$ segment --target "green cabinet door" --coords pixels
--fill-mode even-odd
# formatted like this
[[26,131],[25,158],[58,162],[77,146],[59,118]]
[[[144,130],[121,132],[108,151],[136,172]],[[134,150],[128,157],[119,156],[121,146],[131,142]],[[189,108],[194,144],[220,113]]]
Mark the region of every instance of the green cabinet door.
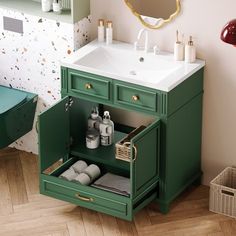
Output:
[[69,125],[69,111],[70,101],[69,97],[65,97],[65,98],[43,113],[39,115],[39,143],[40,165],[40,171],[42,172],[60,159],[68,155],[69,151],[70,130]]
[[159,176],[159,171],[160,139],[160,119],[151,124],[144,130],[137,135],[131,140],[132,154],[133,159],[130,164],[131,174],[131,193],[133,199],[141,197],[141,195],[147,194],[151,186],[158,182]]

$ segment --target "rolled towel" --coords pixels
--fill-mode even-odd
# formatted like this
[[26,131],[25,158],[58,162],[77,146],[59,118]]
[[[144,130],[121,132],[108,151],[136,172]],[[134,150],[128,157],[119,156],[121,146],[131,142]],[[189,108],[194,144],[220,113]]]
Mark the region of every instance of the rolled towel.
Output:
[[83,173],[79,174],[75,179],[72,180],[75,182],[77,182],[83,185],[89,185],[91,183],[91,179],[90,178],[87,174]]
[[82,172],[88,175],[90,177],[91,181],[92,181],[99,177],[101,173],[100,168],[96,165],[92,164],[90,165]]
[[78,161],[71,166],[70,169],[72,169],[77,173],[79,174],[83,172],[88,166],[86,162],[81,160]]
[[73,169],[69,169],[67,170],[60,175],[59,177],[65,179],[69,181],[71,181],[77,177],[78,175]]

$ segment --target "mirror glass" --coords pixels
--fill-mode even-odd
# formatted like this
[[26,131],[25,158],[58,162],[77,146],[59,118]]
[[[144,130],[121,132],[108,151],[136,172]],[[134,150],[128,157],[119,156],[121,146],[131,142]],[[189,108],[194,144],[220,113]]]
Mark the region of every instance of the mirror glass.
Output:
[[130,9],[139,19],[145,26],[153,29],[157,29],[161,27],[165,24],[169,22],[180,13],[180,0],[124,0]]

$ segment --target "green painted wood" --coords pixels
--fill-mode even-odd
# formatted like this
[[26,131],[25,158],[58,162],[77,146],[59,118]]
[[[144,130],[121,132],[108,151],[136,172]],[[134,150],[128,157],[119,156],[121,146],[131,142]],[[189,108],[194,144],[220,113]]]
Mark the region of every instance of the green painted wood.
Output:
[[187,103],[196,96],[202,93],[203,93],[203,77],[204,69],[201,69],[195,73],[189,78],[172,90],[168,93],[168,101],[167,105],[168,115],[169,116],[179,109],[184,105]]
[[69,103],[69,97],[66,97],[63,99],[48,110],[39,115],[39,143],[40,165],[40,171],[42,172],[60,159],[68,155],[69,149],[69,130],[70,132],[69,125],[69,108],[67,104]]
[[[68,74],[68,87],[71,96],[76,96],[82,98],[93,98],[94,101],[101,101],[105,100],[106,101],[110,101],[111,97],[111,80],[104,77],[98,76],[94,77],[87,73],[79,72],[78,71],[69,69]],[[87,84],[91,86],[91,88],[90,89],[86,88]]]
[[[19,91],[20,95],[22,93],[24,94],[19,101],[20,101],[19,104],[16,104],[16,99],[14,103],[4,100],[9,98],[6,96],[1,97],[1,102],[5,104],[11,105],[15,104],[15,106],[11,109],[0,114],[0,148],[2,148],[6,147],[15,141],[19,138],[31,131],[33,127],[33,124],[38,97],[37,95],[32,93]],[[9,90],[13,92],[13,94],[11,93],[12,97],[15,93],[13,88]],[[5,91],[5,87],[0,87],[2,88],[1,92],[3,92],[3,88]],[[9,91],[8,87],[6,90]],[[5,106],[4,104],[3,107]]]
[[18,90],[10,88],[4,87],[5,86],[0,86],[0,115],[3,115],[4,113],[9,111],[13,109],[26,101],[27,97],[27,95],[25,92]]
[[[48,176],[41,174],[40,192],[48,196],[51,196],[58,199],[73,203],[74,204],[101,212],[122,218],[127,220],[131,218],[130,211],[131,206],[129,198],[106,191],[105,191],[88,186],[84,186],[76,183],[71,182],[52,176]],[[75,195],[80,193],[80,196],[87,198],[92,198],[94,201],[88,202],[80,199]]]
[[115,140],[113,145],[107,147],[101,146],[98,148],[93,150],[86,148],[86,144],[85,141],[79,143],[73,146],[71,150],[71,154],[77,156],[79,156],[85,159],[99,163],[115,167],[129,171],[129,164],[130,163],[115,159],[115,143],[119,141],[124,138],[127,134],[117,131],[115,131],[114,137],[114,141]]
[[148,181],[152,183],[147,183],[145,188],[144,191],[143,191],[138,195],[134,198],[132,198],[132,200],[134,208],[142,201],[146,199],[146,197],[155,192],[158,193],[159,178],[157,176],[154,181],[152,181],[154,180]]
[[[201,163],[200,159],[201,141],[201,128],[203,81],[203,69],[197,72],[174,89],[168,93],[125,82],[118,81],[100,76],[74,70],[63,68],[62,78],[65,78],[62,84],[62,98],[68,95],[73,97],[73,104],[69,110],[68,118],[70,125],[69,131],[72,141],[72,145],[69,150],[60,153],[65,154],[69,159],[72,154],[75,157],[53,173],[54,176],[48,176],[42,175],[41,180],[50,180],[50,186],[47,185],[48,190],[45,190],[45,184],[41,182],[41,191],[43,194],[80,205],[82,204],[72,196],[76,190],[82,190],[82,192],[90,196],[95,194],[102,198],[108,198],[108,201],[115,200],[127,204],[127,209],[126,213],[117,211],[116,205],[108,209],[107,206],[103,206],[81,205],[89,209],[93,209],[128,220],[132,220],[135,212],[139,211],[143,207],[156,197],[160,205],[160,210],[164,213],[168,212],[170,203],[188,186],[195,181],[201,176]],[[127,163],[120,161],[114,159],[114,146],[107,149],[103,148],[95,150],[89,150],[85,148],[85,136],[88,116],[93,105],[99,106],[103,112],[103,105],[108,105],[117,108],[144,113],[153,117],[156,120],[142,132],[132,139],[132,145],[137,147],[138,151],[137,159],[131,163]],[[131,182],[131,196],[124,201],[120,199],[121,196],[89,187],[90,186],[75,186],[74,183],[62,180],[57,177],[66,166],[78,159],[82,159],[92,163],[100,164],[103,174],[108,171],[128,177],[130,174]],[[84,90],[84,83],[88,81],[98,84],[99,97]],[[130,94],[144,96],[146,104],[134,104],[130,99]],[[116,133],[117,140],[126,134],[120,131]],[[72,80],[78,78],[82,83],[77,83]],[[73,73],[74,78],[70,80],[71,73]],[[132,156],[134,156],[134,149],[132,149]],[[133,92],[138,92],[141,94],[133,94]],[[120,87],[117,91],[117,85]],[[57,158],[49,158],[54,160]],[[47,162],[46,158],[43,162]]]
[[65,96],[67,96],[68,90],[68,68],[62,67],[61,68],[61,94],[65,94]]
[[85,17],[89,16],[90,14],[90,1],[86,0],[72,0],[72,15],[73,23],[75,23],[79,21]]
[[145,190],[149,186],[158,181],[159,172],[160,142],[160,121],[159,119],[150,125],[144,130],[131,139],[132,157],[135,159],[130,163],[131,175],[132,191],[131,191],[133,198],[134,198]]
[[[115,103],[116,103],[123,106],[134,107],[137,109],[141,109],[143,111],[149,111],[156,112],[157,106],[157,96],[155,92],[148,91],[147,89],[139,89],[129,85],[128,86],[126,85],[115,82],[114,85]],[[133,100],[133,96],[137,96],[138,100],[137,101]]]
[[157,191],[156,191],[149,196],[145,197],[145,200],[140,204],[136,207],[133,209],[133,212],[134,214],[138,212],[148,205],[151,202],[157,198]]
[[201,141],[202,119],[202,94],[200,94],[166,120],[162,126],[164,135],[162,135],[162,144],[160,182],[160,201],[163,205],[163,210],[165,204],[168,204],[179,194],[197,178],[201,175]]

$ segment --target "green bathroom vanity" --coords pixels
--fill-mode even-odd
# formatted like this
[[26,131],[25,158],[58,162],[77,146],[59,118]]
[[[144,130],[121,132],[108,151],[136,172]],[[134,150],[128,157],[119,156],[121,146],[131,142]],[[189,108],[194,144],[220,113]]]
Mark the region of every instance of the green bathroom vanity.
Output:
[[[99,47],[98,43],[93,42],[80,50],[70,62],[62,63],[61,72],[61,90],[62,98],[59,102],[39,116],[40,183],[40,192],[45,195],[70,202],[74,204],[128,220],[132,220],[135,213],[154,200],[158,201],[161,212],[167,213],[171,202],[187,187],[195,182],[199,183],[201,179],[201,139],[202,117],[203,77],[204,62],[199,61],[195,65],[173,64],[177,68],[172,75],[165,76],[165,81],[172,80],[170,85],[165,88],[162,80],[152,86],[152,82],[135,80],[128,76],[127,80],[109,72],[110,76],[102,74],[99,70],[92,70],[101,65],[96,64],[91,70],[80,65],[86,62],[86,48],[91,54]],[[99,106],[101,114],[105,109],[123,110],[134,115],[139,113],[144,115],[149,121],[145,129],[131,140],[131,163],[115,159],[115,145],[108,147],[100,147],[94,150],[86,149],[85,138],[88,117],[94,105]],[[60,174],[78,160],[84,160],[89,163],[94,163],[100,166],[103,173],[109,172],[130,178],[130,188],[131,192],[129,196],[124,196],[89,186],[85,186],[59,178]],[[115,123],[115,143],[120,140],[135,128],[127,124],[124,118],[123,122]],[[51,166],[60,160],[64,160],[58,168],[51,170]],[[175,79],[179,72],[181,79],[177,83]],[[78,55],[85,61],[78,62]],[[146,54],[143,59],[149,60]],[[168,68],[166,64],[160,68]],[[117,117],[112,116],[115,122]],[[128,45],[124,44],[128,51]],[[141,54],[134,54],[139,57]]]
[[0,148],[6,147],[19,138],[27,133],[32,129],[38,96],[34,94],[2,86],[0,86]]

